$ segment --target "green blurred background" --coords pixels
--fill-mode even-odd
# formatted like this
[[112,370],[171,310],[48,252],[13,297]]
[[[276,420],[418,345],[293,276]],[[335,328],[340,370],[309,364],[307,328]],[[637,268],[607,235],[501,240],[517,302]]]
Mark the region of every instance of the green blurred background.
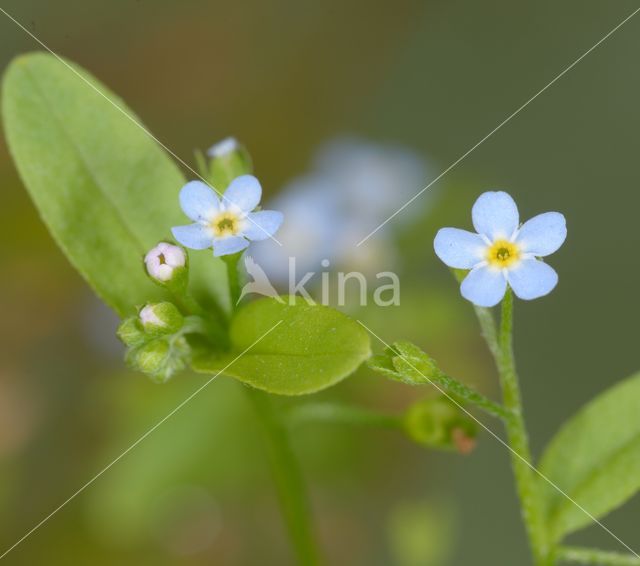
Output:
[[[413,149],[433,164],[425,185],[634,10],[635,2],[396,1],[392,3],[354,0],[219,2],[148,0],[100,2],[4,0],[3,7],[54,50],[81,64],[126,100],[158,138],[189,163],[194,151],[232,134],[247,144],[268,196],[308,169],[318,145],[346,132],[374,142],[395,142]],[[567,244],[550,260],[560,273],[560,284],[550,297],[517,307],[516,345],[533,445],[536,455],[565,418],[601,390],[638,369],[638,291],[640,285],[638,164],[640,15],[628,23],[482,145],[433,188],[438,197],[404,239],[402,306],[360,314],[388,341],[409,337],[427,349],[453,374],[495,396],[497,392],[492,365],[477,332],[471,308],[458,297],[457,287],[432,252],[432,238],[440,225],[468,227],[470,206],[481,191],[495,187],[507,189],[518,201],[523,219],[547,210],[562,210],[570,224]],[[49,237],[18,178],[4,139],[0,137],[1,338],[0,343],[0,551],[9,547],[150,428],[202,382],[202,376],[183,375],[162,387],[126,370],[113,332],[118,321],[97,301]],[[292,564],[258,428],[237,382],[220,378],[3,559],[9,564]],[[294,431],[294,442],[309,483],[317,529],[328,563],[408,566],[528,564],[529,560],[505,449],[485,433],[476,451],[467,457],[428,452],[395,433],[307,423]],[[387,382],[363,370],[357,376],[318,396],[398,412],[425,393]],[[4,69],[13,56],[39,46],[0,13],[0,67]],[[640,545],[635,501],[606,519],[606,525],[630,546]],[[616,549],[615,540],[593,527],[573,537],[573,541]]]

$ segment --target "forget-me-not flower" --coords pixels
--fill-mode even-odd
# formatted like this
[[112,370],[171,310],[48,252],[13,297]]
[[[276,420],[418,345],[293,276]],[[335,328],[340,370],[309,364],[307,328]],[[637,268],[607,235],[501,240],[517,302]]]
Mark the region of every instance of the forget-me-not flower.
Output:
[[185,214],[194,222],[189,225],[171,228],[173,235],[179,243],[189,248],[199,250],[213,247],[214,256],[221,256],[240,252],[249,246],[250,241],[260,241],[273,237],[283,221],[283,213],[275,211],[254,211],[260,202],[262,191],[259,181],[253,175],[242,175],[231,182],[221,199],[205,184],[199,181],[191,181],[182,188],[180,194],[180,205]]
[[512,197],[505,192],[484,192],[473,205],[472,220],[477,233],[454,228],[443,228],[437,233],[434,243],[435,252],[442,261],[450,267],[471,270],[461,285],[461,295],[478,306],[491,307],[499,303],[504,297],[508,284],[519,298],[529,300],[541,297],[551,292],[558,282],[558,276],[554,269],[539,259],[555,252],[562,246],[567,234],[566,223],[563,215],[557,212],[547,212],[534,217],[520,226],[518,209]]

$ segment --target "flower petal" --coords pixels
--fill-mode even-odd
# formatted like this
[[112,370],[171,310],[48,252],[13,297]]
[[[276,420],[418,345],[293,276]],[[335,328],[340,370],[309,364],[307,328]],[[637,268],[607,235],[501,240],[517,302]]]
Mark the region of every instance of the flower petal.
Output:
[[214,248],[214,256],[218,257],[219,256],[233,254],[238,252],[248,247],[249,245],[249,241],[242,237],[238,236],[231,237],[215,240],[213,244]]
[[283,213],[276,211],[260,211],[248,214],[246,228],[243,235],[253,241],[261,241],[272,237],[279,228],[283,221]]
[[195,223],[190,225],[173,227],[172,229],[172,233],[174,237],[179,243],[188,248],[199,250],[205,249],[213,245],[213,238],[209,230],[201,224]]
[[208,219],[214,213],[219,210],[220,203],[218,198],[213,190],[201,181],[191,181],[181,189],[179,198],[181,207],[185,214],[192,220],[196,222]]
[[558,276],[554,269],[547,264],[537,259],[527,259],[522,261],[515,267],[509,270],[507,276],[508,282],[518,298],[525,300],[530,300],[538,298],[548,294],[554,289],[558,281]]
[[207,155],[214,158],[218,158],[226,156],[238,149],[239,145],[238,141],[233,137],[228,137],[211,146],[207,151]]
[[478,235],[465,230],[453,228],[443,228],[438,231],[434,241],[434,248],[437,255],[444,263],[450,267],[461,269],[470,269],[483,260],[484,252],[487,246],[485,242]]
[[478,306],[485,307],[492,307],[498,304],[502,299],[506,291],[507,282],[501,270],[494,269],[486,266],[482,266],[472,270],[463,281],[461,285],[461,294],[468,300]]
[[519,215],[516,203],[506,192],[500,191],[495,192],[485,192],[477,199],[472,209],[472,218],[474,227],[478,233],[486,236],[492,241],[503,238],[508,239],[512,236],[519,224]]
[[243,175],[233,180],[225,192],[223,197],[223,201],[226,206],[233,205],[245,212],[251,212],[260,202],[262,191],[261,186],[257,178],[251,175]]
[[524,252],[533,254],[536,256],[546,256],[551,254],[558,250],[565,241],[567,234],[566,222],[565,218],[561,213],[555,212],[548,212],[536,216],[524,223],[515,240],[520,244]]

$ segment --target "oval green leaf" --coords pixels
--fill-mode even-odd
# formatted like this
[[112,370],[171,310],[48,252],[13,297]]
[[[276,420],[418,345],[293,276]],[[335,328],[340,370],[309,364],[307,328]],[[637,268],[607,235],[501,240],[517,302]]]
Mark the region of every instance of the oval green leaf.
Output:
[[240,310],[232,321],[230,331],[232,350],[224,355],[213,355],[208,353],[195,357],[192,363],[193,370],[205,373],[222,372],[254,387],[274,394],[293,395],[312,393],[330,386],[345,378],[370,356],[369,336],[361,325],[340,312],[325,306],[308,304],[304,299],[293,297],[283,297],[281,302],[274,298],[264,298],[251,303]]
[[[594,399],[565,424],[549,444],[541,460],[540,471],[591,515],[597,519],[621,505],[640,489],[640,421],[638,409],[640,405],[640,374],[636,374],[606,391]],[[574,503],[547,483],[542,481],[541,488],[551,535],[556,541],[573,532],[592,523],[592,519]]]
[[[170,236],[170,227],[187,222],[178,205],[178,193],[185,180],[178,168],[153,139],[139,126],[140,122],[121,100],[85,71],[73,64],[44,53],[34,53],[18,57],[11,64],[4,77],[2,93],[2,111],[8,145],[22,179],[49,230],[72,263],[102,299],[122,316],[130,314],[138,304],[162,298],[163,292],[149,281],[143,269],[142,256],[157,242]],[[225,286],[224,265],[207,254],[192,254],[191,269],[196,288],[206,279],[209,289],[218,282],[218,291]]]

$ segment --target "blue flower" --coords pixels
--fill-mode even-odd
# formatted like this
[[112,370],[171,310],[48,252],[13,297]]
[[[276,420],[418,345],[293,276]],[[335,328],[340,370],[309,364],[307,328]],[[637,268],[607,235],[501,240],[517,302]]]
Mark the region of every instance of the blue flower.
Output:
[[243,175],[233,180],[221,199],[205,184],[199,181],[191,181],[182,188],[180,194],[180,204],[183,211],[195,223],[172,228],[173,235],[179,243],[188,248],[199,250],[213,247],[215,257],[240,252],[249,246],[250,241],[260,241],[273,237],[283,221],[282,213],[275,211],[262,211],[252,212],[260,202],[262,191],[259,181],[251,175]]
[[454,268],[471,270],[461,285],[461,294],[474,304],[484,307],[493,307],[501,301],[509,284],[518,298],[529,300],[541,297],[551,292],[558,282],[558,276],[554,269],[539,259],[557,251],[565,240],[567,233],[565,217],[557,212],[547,212],[534,217],[520,226],[518,209],[512,197],[504,192],[484,192],[473,205],[472,220],[477,233],[454,228],[443,228],[437,233],[434,243],[435,252],[446,265]]
[[[373,143],[359,138],[341,137],[320,147],[307,174],[294,179],[283,188],[271,205],[282,211],[288,220],[277,235],[282,247],[267,241],[252,247],[252,255],[273,281],[288,284],[292,270],[290,257],[295,259],[295,272],[302,273],[327,269],[326,260],[336,270],[343,269],[374,273],[392,266],[397,256],[393,232],[386,227],[376,232],[361,248],[355,245],[398,209],[398,201],[409,200],[425,183],[429,168],[415,152],[401,146]],[[426,210],[417,204],[397,217],[400,223],[414,220]]]

